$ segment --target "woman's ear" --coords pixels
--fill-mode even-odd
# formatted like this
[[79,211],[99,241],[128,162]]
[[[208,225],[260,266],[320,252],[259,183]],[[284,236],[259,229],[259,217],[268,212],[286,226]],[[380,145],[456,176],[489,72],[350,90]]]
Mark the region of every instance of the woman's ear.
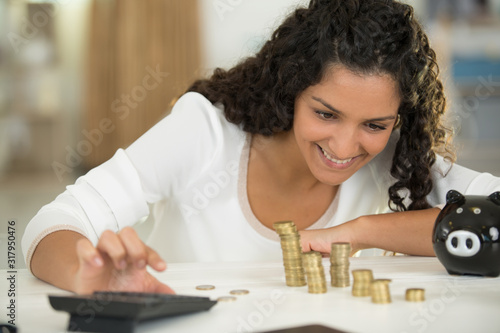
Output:
[[401,123],[401,118],[399,113],[398,112],[397,118],[394,125],[393,130],[395,130],[400,127]]

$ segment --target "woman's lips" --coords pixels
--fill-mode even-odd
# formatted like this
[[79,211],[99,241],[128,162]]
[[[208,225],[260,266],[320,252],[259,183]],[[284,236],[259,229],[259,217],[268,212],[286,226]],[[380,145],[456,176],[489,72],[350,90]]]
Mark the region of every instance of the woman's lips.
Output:
[[351,158],[343,160],[338,160],[332,157],[318,145],[318,149],[323,161],[330,167],[332,168],[339,169],[344,169],[348,168],[357,160],[358,156]]

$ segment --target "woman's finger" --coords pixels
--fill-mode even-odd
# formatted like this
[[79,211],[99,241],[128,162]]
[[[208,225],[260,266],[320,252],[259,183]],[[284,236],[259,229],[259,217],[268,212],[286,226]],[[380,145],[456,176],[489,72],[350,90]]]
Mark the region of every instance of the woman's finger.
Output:
[[148,255],[147,263],[154,269],[157,271],[164,271],[167,267],[167,266],[165,262],[160,256],[157,252],[149,247],[147,247],[147,251]]
[[125,269],[127,266],[126,256],[127,254],[126,250],[122,242],[119,238],[117,234],[109,230],[107,230],[102,233],[97,245],[97,250],[101,252],[106,254],[112,261],[114,265],[117,269]]
[[309,236],[308,232],[311,232],[309,231],[303,230],[299,232],[301,241],[302,252],[308,252],[312,250],[311,245],[309,240]]
[[101,267],[105,264],[103,259],[97,250],[87,238],[84,238],[77,241],[76,245],[76,249],[79,260],[81,265],[89,265],[95,267]]
[[136,268],[141,269],[145,267],[148,263],[148,255],[146,246],[138,236],[134,229],[130,227],[127,227],[120,231],[118,235],[126,251],[127,259],[130,263],[134,264]]

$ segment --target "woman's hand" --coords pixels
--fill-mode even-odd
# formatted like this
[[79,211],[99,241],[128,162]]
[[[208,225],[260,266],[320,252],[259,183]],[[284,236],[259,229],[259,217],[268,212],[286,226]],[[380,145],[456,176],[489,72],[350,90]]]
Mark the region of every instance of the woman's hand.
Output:
[[301,243],[303,252],[313,251],[317,251],[325,255],[331,253],[331,244],[335,242],[347,242],[351,244],[351,256],[359,250],[360,250],[355,239],[353,229],[355,224],[354,221],[350,221],[335,227],[323,229],[309,230],[304,230],[300,231]]
[[80,294],[87,294],[97,291],[124,291],[166,293],[175,293],[172,289],[159,281],[147,271],[145,267],[150,266],[157,271],[162,271],[166,270],[166,264],[154,250],[144,244],[139,238],[134,229],[127,227],[117,233],[107,231],[103,232],[95,248],[87,238],[78,240],[76,249],[79,262],[75,275],[73,290]]
[[332,242],[350,242],[352,247],[351,255],[360,250],[371,248],[375,248],[412,255],[427,256],[435,256],[432,241],[432,232],[435,221],[440,211],[437,207],[422,210],[369,215],[362,216],[332,228],[315,230],[300,231],[303,252],[314,250],[325,254],[330,253]]

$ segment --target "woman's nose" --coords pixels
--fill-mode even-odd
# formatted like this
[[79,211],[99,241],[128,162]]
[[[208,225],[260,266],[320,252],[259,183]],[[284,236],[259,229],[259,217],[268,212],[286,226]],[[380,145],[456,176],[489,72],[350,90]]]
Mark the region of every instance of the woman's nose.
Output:
[[349,126],[343,126],[333,133],[332,134],[329,141],[329,145],[330,151],[334,154],[336,159],[343,160],[351,158],[356,156],[359,152],[359,136],[356,129]]

